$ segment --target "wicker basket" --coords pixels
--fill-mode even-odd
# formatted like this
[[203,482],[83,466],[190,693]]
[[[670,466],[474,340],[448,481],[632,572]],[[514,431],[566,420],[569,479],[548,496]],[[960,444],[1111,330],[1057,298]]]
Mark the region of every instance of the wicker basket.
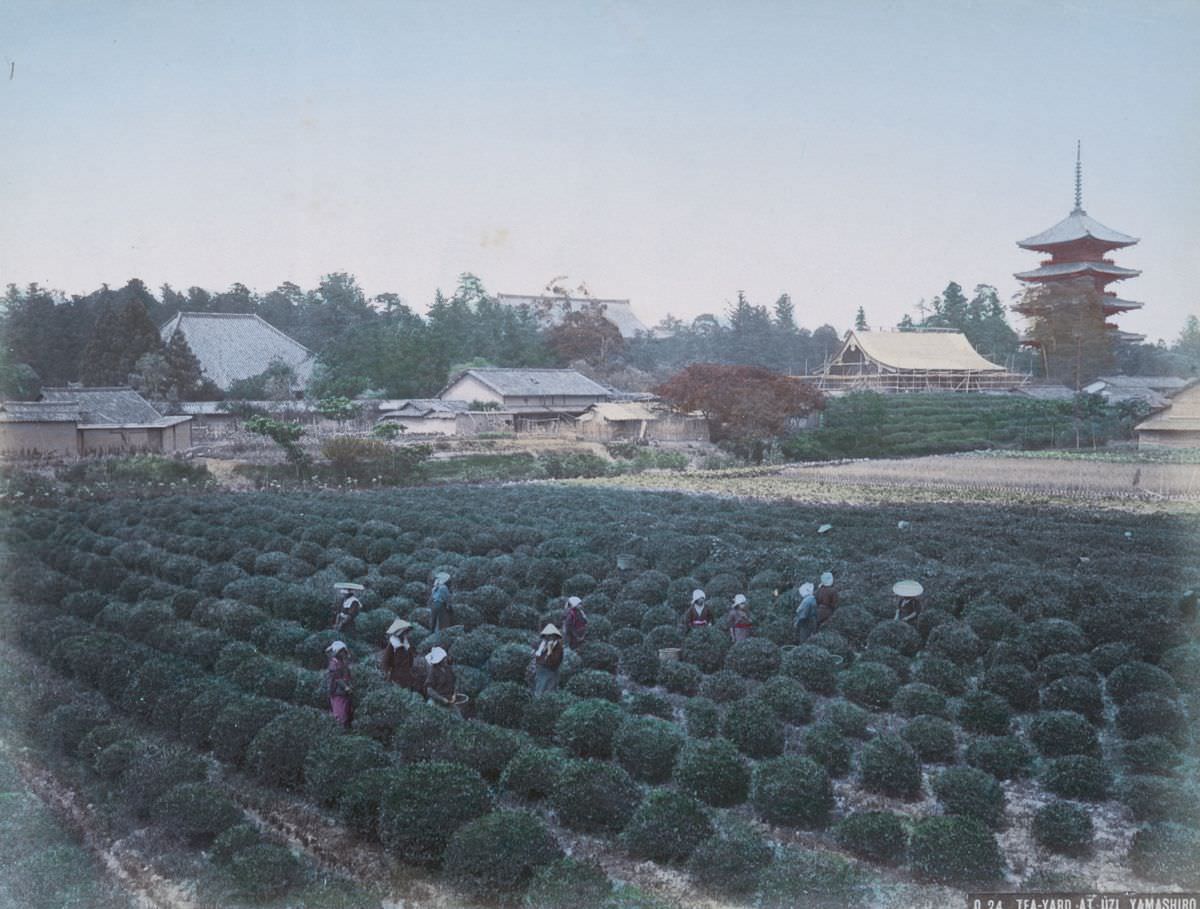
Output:
[[681,653],[681,648],[662,648],[658,650],[658,656],[661,661],[678,661]]

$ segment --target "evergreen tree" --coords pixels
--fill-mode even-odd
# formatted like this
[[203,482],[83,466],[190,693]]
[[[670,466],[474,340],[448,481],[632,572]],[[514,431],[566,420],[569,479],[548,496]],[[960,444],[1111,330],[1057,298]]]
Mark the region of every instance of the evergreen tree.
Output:
[[135,295],[121,303],[113,301],[103,307],[91,336],[84,351],[80,378],[89,386],[122,385],[129,381],[139,359],[145,354],[161,352],[163,345],[158,331],[151,320],[141,299]]
[[199,399],[206,391],[206,382],[200,362],[190,347],[182,331],[177,329],[170,337],[163,353],[167,375],[167,395],[173,399],[186,401]]
[[856,331],[870,331],[869,326],[865,314],[864,307],[860,305],[857,310],[854,325]]
[[1045,376],[1076,390],[1110,369],[1113,362],[1112,342],[1105,322],[1103,294],[1087,279],[1034,286],[1026,290],[1016,308],[1030,320],[1030,337],[1038,344]]

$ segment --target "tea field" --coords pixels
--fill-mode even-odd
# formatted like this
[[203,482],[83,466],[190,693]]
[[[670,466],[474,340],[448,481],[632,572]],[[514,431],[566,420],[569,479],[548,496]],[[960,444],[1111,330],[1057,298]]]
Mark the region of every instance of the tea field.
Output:
[[[387,861],[448,889],[431,903],[590,907],[956,904],[955,887],[1157,889],[1200,886],[1200,793],[1195,715],[1200,706],[1200,642],[1181,593],[1200,584],[1195,516],[987,504],[809,505],[582,487],[529,485],[361,493],[200,494],[12,508],[6,524],[4,644],[20,668],[11,690],[24,735],[137,825],[192,851],[220,900],[268,901],[354,879],[388,891]],[[470,705],[462,717],[428,705],[380,677],[377,652],[394,617],[412,620],[419,650],[431,648],[428,581],[437,570],[451,572],[457,625],[441,634]],[[321,682],[334,582],[363,583],[364,611],[352,636],[356,716],[349,733],[332,724]],[[560,692],[532,699],[526,674],[539,627],[560,618],[565,595],[581,595],[590,618],[587,643],[564,659]],[[721,628],[683,634],[679,620],[694,587],[704,587],[720,621],[735,593],[748,595],[756,634],[735,645]],[[833,571],[841,605],[820,632],[797,646],[791,624],[797,584]],[[927,604],[915,628],[892,620],[891,584],[906,576],[922,580]]]

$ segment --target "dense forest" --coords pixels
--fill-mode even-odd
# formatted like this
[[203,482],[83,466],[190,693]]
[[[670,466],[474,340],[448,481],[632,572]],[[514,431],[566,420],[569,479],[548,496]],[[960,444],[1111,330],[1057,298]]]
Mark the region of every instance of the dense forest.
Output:
[[[245,389],[221,390],[206,382],[183,338],[160,340],[158,328],[180,311],[256,314],[314,351],[320,361],[309,390],[315,395],[376,393],[392,397],[435,395],[454,369],[468,365],[525,366],[578,365],[596,377],[630,389],[647,389],[692,362],[751,365],[794,374],[811,372],[836,350],[843,332],[833,325],[805,328],[789,294],[783,294],[770,306],[753,304],[741,293],[719,313],[703,313],[688,322],[668,315],[650,333],[623,339],[599,307],[572,313],[564,323],[548,329],[541,313],[499,304],[475,275],[464,273],[451,296],[439,291],[422,316],[392,292],[368,297],[352,275],[333,272],[308,291],[288,281],[262,295],[239,283],[216,293],[192,286],[184,293],[164,284],[156,295],[137,277],[116,290],[106,285],[86,295],[70,297],[32,284],[23,289],[9,284],[0,311],[0,396],[35,398],[39,388],[81,381],[93,385],[130,383],[157,398],[194,399],[248,396],[270,384],[251,381]],[[917,320],[906,315],[897,328],[939,327],[961,330],[984,356],[1019,371],[1036,371],[1041,367],[1019,344],[994,287],[978,284],[969,298],[955,281],[940,294],[916,306]],[[1174,344],[1119,344],[1113,368],[1131,374],[1195,374],[1200,363],[1200,322],[1192,316]],[[870,330],[865,307],[859,307],[854,328]]]

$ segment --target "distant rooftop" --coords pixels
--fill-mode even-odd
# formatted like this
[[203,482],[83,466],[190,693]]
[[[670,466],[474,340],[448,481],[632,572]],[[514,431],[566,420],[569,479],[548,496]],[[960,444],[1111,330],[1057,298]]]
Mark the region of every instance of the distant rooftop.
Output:
[[630,338],[649,330],[634,313],[628,299],[607,299],[588,297],[574,297],[558,295],[517,295],[500,293],[496,299],[500,304],[510,306],[528,306],[551,325],[558,325],[567,313],[584,309],[591,305],[603,306],[603,316],[615,324],[623,337]]
[[1047,230],[1018,242],[1019,247],[1034,250],[1052,252],[1055,247],[1087,239],[1095,240],[1107,248],[1117,248],[1135,245],[1139,239],[1111,229],[1090,217],[1081,209],[1074,210],[1065,218]]
[[464,377],[471,376],[504,397],[593,397],[606,398],[611,394],[608,389],[572,369],[474,368],[465,371],[452,378],[438,397]]
[[81,421],[90,424],[102,424],[135,425],[154,424],[163,419],[162,415],[136,391],[126,386],[110,387],[54,387],[41,389],[43,402],[74,405],[79,409]]
[[180,330],[202,367],[206,376],[222,389],[227,389],[233,382],[254,377],[264,372],[274,360],[278,360],[295,370],[299,385],[304,385],[311,375],[314,358],[312,352],[255,314],[181,312],[160,329],[164,343],[168,342],[176,330]]

